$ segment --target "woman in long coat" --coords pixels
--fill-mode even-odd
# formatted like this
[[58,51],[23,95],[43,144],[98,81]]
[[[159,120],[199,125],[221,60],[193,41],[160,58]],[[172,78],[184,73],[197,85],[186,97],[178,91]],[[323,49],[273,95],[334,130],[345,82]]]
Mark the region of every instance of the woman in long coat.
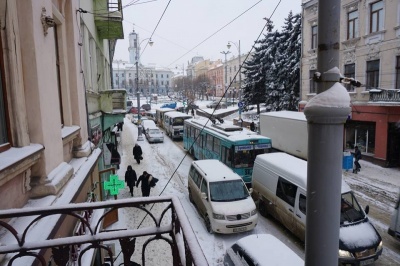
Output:
[[140,164],[140,160],[142,159],[142,150],[140,146],[136,143],[133,149],[133,153],[134,159],[138,162],[136,163]]
[[134,187],[137,180],[137,176],[135,170],[129,165],[128,164],[127,170],[125,174],[125,183],[126,181],[128,188],[129,186],[131,196],[133,196],[133,187]]

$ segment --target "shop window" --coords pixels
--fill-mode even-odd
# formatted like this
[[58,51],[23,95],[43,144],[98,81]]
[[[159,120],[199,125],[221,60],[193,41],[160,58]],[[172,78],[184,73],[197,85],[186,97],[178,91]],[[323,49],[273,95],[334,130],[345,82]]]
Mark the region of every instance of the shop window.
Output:
[[375,123],[359,122],[354,122],[352,123],[347,123],[346,126],[345,136],[346,142],[346,149],[351,150],[355,149],[354,148],[356,144],[362,153],[375,154],[375,127],[376,127]]

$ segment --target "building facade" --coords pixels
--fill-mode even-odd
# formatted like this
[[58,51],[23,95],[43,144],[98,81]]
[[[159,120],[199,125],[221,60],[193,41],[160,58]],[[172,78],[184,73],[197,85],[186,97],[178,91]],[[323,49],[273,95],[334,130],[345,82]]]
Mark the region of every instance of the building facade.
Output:
[[[355,87],[349,84],[345,84],[351,98],[351,105],[352,111],[345,125],[344,140],[344,149],[353,149],[356,144],[365,156],[363,157],[385,166],[400,166],[400,130],[399,126],[400,114],[400,2],[385,0],[342,0],[341,4],[340,31],[340,63],[339,68],[343,76],[356,79],[361,82],[362,87]],[[318,28],[318,0],[303,0],[303,38],[301,72],[301,97],[300,110],[302,110],[307,102],[316,95],[318,85],[313,79],[314,74],[317,70]]]
[[[110,114],[114,110],[112,97],[103,97],[102,92],[109,91],[111,82],[110,63],[116,39],[123,37],[121,1],[115,1],[111,7],[109,1],[95,1],[27,0],[25,1],[0,1],[0,8],[0,183],[0,209],[6,212],[10,209],[22,210],[26,207],[46,208],[88,201],[102,197],[100,189],[102,181],[99,174],[103,159],[99,143],[103,138],[105,127],[100,116],[110,106]],[[61,214],[52,219],[37,221],[30,231],[27,241],[32,240],[39,242],[46,239],[67,237],[74,234],[77,222]],[[10,226],[28,226],[33,217],[10,219]],[[37,253],[49,263],[52,259],[51,249],[43,249]],[[1,230],[2,243],[12,243],[16,239]],[[31,265],[35,257],[27,256],[18,261],[22,265]],[[0,262],[8,264],[13,254],[0,255]],[[108,10],[113,13],[111,22],[110,15],[103,11]],[[121,98],[120,92],[116,97]]]

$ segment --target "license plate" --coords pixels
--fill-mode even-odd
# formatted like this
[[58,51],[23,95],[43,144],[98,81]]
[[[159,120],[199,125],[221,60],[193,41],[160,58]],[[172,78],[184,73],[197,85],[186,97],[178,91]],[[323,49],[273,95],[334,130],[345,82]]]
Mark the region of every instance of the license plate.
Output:
[[368,265],[373,263],[374,261],[374,260],[372,257],[371,259],[363,260],[365,261],[360,261],[360,266],[364,265]]
[[233,232],[242,232],[247,230],[247,227],[242,227],[240,228],[235,228],[234,227]]

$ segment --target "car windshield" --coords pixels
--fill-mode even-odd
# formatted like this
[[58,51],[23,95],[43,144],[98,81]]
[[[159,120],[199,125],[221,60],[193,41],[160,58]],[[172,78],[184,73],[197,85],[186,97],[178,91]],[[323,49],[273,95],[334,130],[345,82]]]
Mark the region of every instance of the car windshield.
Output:
[[236,201],[245,199],[249,197],[249,193],[246,187],[246,186],[242,180],[232,180],[230,181],[229,181],[210,182],[210,195],[211,201],[219,202],[223,202]]
[[363,220],[365,217],[364,213],[361,208],[353,194],[353,193],[350,192],[342,194],[341,203],[341,214],[340,223],[343,224],[347,224],[352,223]]

